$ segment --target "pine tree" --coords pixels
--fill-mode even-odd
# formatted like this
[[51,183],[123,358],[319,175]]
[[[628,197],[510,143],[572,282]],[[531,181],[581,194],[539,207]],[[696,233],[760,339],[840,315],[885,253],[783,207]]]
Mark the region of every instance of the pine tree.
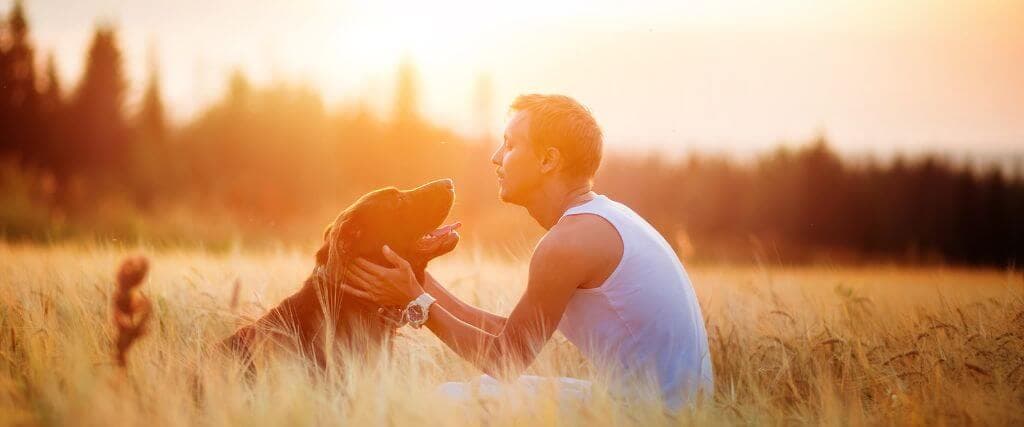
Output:
[[487,142],[491,141],[493,134],[493,121],[494,91],[492,79],[488,73],[480,73],[475,84],[473,104],[478,134],[479,138]]
[[51,53],[48,57],[44,78],[41,85],[42,89],[39,99],[40,119],[42,139],[40,163],[53,172],[60,178],[64,177],[68,162],[64,149],[67,145],[66,135],[64,131],[64,121],[65,107],[54,55]]
[[35,162],[38,156],[40,136],[39,138],[38,98],[35,73],[34,52],[29,39],[29,29],[21,1],[16,1],[5,26],[0,42],[0,83],[0,136],[0,155],[12,156],[24,161]]
[[136,143],[126,151],[131,152],[130,165],[126,170],[131,176],[130,182],[137,204],[144,208],[151,208],[156,195],[160,190],[160,185],[166,178],[170,169],[168,164],[169,148],[164,143],[167,136],[167,127],[160,85],[159,69],[152,49],[151,51],[149,77],[140,108],[134,120]]
[[150,64],[149,81],[142,101],[142,105],[137,118],[137,126],[141,137],[145,140],[161,143],[166,137],[166,126],[165,112],[160,87],[160,79],[158,67],[155,60],[151,59]]
[[249,107],[250,99],[253,91],[252,86],[248,78],[241,69],[235,69],[230,75],[228,83],[228,91],[225,102],[228,109],[232,114],[239,114],[245,112]]
[[392,114],[391,135],[384,143],[384,152],[400,153],[390,170],[381,171],[380,175],[399,182],[422,176],[427,169],[426,164],[430,164],[432,157],[439,153],[430,146],[431,139],[429,126],[420,118],[418,110],[419,94],[416,69],[412,61],[407,58],[398,66]]
[[129,142],[129,138],[123,114],[123,103],[126,87],[122,66],[122,58],[118,46],[114,29],[108,26],[100,26],[95,32],[88,54],[85,71],[73,97],[69,121],[72,125],[71,133],[75,135],[74,150],[77,169],[90,174],[116,172],[118,167],[123,166]]
[[395,126],[400,130],[408,130],[415,127],[419,122],[418,109],[418,94],[416,70],[414,65],[411,60],[407,59],[400,64],[398,70],[393,111],[393,118]]
[[63,102],[61,85],[57,71],[55,57],[51,52],[47,59],[44,79],[42,83],[42,90],[39,101],[40,109],[45,113],[59,110]]

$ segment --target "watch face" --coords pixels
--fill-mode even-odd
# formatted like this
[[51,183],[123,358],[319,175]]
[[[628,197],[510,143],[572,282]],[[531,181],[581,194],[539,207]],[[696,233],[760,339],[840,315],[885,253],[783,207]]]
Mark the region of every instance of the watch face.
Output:
[[411,323],[418,323],[424,320],[424,313],[420,306],[412,306],[407,309],[407,314],[408,318]]

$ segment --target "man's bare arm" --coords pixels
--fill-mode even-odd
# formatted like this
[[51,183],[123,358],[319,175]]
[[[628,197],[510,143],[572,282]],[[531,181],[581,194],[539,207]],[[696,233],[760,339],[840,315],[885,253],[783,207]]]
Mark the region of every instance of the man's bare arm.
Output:
[[[594,273],[621,257],[622,246],[615,246],[613,240],[618,238],[616,230],[605,221],[586,215],[575,215],[564,218],[541,240],[531,259],[528,283],[524,294],[498,333],[491,333],[465,322],[450,312],[441,304],[432,304],[426,326],[450,348],[485,372],[492,375],[516,375],[529,365],[557,327],[572,296],[577,288],[604,279],[604,274],[599,277]],[[391,251],[385,250],[384,255],[395,267],[384,267],[362,259],[356,259],[345,273],[345,283],[338,283],[346,292],[385,305],[403,304],[424,292],[424,286],[417,281],[409,263]],[[459,301],[453,297],[448,302]]]
[[504,327],[507,318],[491,313],[468,304],[462,301],[448,291],[430,274],[426,273],[423,285],[424,291],[435,297],[438,303],[450,314],[459,320],[476,328],[494,335],[499,334]]
[[514,377],[531,364],[541,348],[555,330],[569,300],[579,284],[585,282],[592,266],[587,256],[581,256],[580,247],[564,237],[564,231],[553,229],[538,246],[531,261],[529,280],[525,293],[498,334],[486,332],[462,321],[442,306],[432,305],[426,326],[451,349],[489,375]]

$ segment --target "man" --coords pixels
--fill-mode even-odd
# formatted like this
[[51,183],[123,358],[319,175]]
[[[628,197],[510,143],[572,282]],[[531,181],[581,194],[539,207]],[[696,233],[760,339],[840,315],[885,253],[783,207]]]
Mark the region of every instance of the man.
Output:
[[590,360],[615,372],[611,391],[627,392],[631,381],[654,380],[667,407],[677,409],[700,392],[711,392],[713,385],[710,357],[700,307],[686,273],[674,252],[656,230],[629,208],[592,191],[592,182],[601,160],[602,133],[588,109],[565,95],[522,95],[514,101],[502,144],[490,159],[497,167],[501,201],[525,207],[531,216],[548,231],[536,247],[530,262],[528,283],[524,295],[507,318],[480,310],[457,299],[428,274],[424,283],[418,283],[408,263],[385,246],[384,253],[395,267],[387,268],[361,259],[354,261],[345,274],[343,287],[353,294],[386,305],[407,306],[407,316],[414,327],[424,324],[455,352],[491,376],[516,377],[533,361],[542,346],[557,328]]

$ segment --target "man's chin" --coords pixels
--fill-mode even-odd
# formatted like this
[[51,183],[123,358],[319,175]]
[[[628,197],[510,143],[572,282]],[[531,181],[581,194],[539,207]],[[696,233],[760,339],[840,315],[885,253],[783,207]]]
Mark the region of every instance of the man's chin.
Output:
[[508,204],[517,205],[521,205],[518,201],[517,199],[514,199],[505,195],[499,195],[499,200],[504,203]]
[[499,200],[505,203],[517,204],[517,198],[513,196],[513,194],[508,191],[503,187],[499,189],[498,194]]

